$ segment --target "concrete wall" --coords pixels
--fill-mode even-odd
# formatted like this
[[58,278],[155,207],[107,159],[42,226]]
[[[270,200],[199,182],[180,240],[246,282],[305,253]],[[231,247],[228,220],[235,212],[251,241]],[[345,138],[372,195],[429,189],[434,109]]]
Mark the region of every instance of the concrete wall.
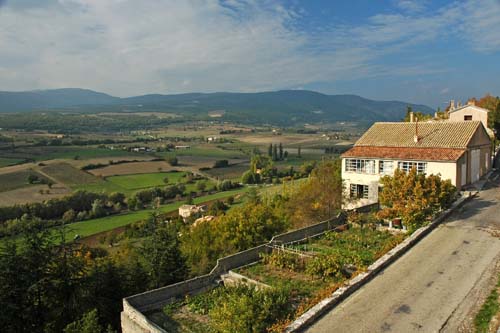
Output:
[[227,273],[231,270],[260,260],[260,255],[271,251],[270,245],[280,245],[286,243],[295,242],[333,229],[346,222],[346,217],[344,213],[340,213],[338,216],[330,220],[275,236],[267,243],[217,260],[217,263],[213,270],[208,274],[157,289],[149,291],[136,295],[128,297],[123,300],[123,310],[121,317],[122,333],[164,332],[163,330],[146,318],[144,312],[160,309],[167,304],[183,298],[187,295],[194,295],[211,289],[217,286],[220,280],[222,275]]

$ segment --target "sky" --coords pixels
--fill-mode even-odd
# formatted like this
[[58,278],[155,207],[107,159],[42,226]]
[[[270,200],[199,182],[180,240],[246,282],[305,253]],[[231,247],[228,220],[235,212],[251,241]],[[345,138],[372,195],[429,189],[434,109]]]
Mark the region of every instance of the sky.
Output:
[[378,100],[399,100],[443,108],[450,99],[462,100],[487,93],[500,96],[500,0],[431,1],[427,0],[348,0],[103,0],[0,0],[0,90],[13,91],[75,87],[91,89],[122,97],[151,93],[215,92],[219,91],[250,92],[289,89],[307,89],[329,94],[355,94]]

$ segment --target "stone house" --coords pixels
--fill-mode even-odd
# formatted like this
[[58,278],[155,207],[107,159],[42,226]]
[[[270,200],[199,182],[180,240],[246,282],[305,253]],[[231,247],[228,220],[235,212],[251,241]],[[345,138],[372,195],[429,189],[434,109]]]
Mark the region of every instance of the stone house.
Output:
[[420,123],[416,122],[376,123],[370,127],[351,149],[341,155],[342,163],[342,177],[345,188],[345,195],[353,200],[349,207],[355,207],[378,202],[379,184],[380,178],[385,175],[392,175],[396,168],[406,171],[416,168],[417,172],[429,174],[440,174],[443,179],[449,179],[459,189],[477,181],[491,169],[491,145],[490,138],[481,121],[473,121],[447,122],[432,122]]

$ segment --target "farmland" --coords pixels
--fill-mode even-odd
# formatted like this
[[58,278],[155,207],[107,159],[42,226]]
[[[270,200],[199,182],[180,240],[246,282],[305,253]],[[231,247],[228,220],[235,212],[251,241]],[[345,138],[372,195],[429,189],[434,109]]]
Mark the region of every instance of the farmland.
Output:
[[114,176],[106,178],[106,181],[128,190],[134,190],[166,185],[167,184],[176,184],[181,182],[183,177],[187,174],[183,172],[158,172],[156,173],[134,174],[128,175]]
[[[184,202],[180,201],[161,206],[158,210],[151,209],[147,209],[135,212],[130,212],[123,214],[110,216],[74,223],[68,226],[69,234],[74,235],[78,234],[82,237],[84,237],[111,230],[139,221],[146,219],[152,212],[170,213],[176,211]],[[234,190],[216,193],[195,198],[193,203],[198,204],[225,198],[246,192],[249,188],[242,188]]]
[[39,173],[35,171],[31,170],[22,170],[24,171],[12,172],[13,173],[0,174],[0,192],[3,192],[33,185],[28,182],[28,178],[30,175],[33,176],[38,177],[39,181],[40,180],[48,181],[49,180]]

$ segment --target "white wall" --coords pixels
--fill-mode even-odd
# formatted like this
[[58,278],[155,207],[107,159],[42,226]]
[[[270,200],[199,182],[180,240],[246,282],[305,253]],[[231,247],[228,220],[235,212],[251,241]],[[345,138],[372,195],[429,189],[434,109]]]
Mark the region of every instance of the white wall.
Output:
[[[377,174],[368,174],[352,172],[345,172],[345,158],[342,158],[342,177],[344,184],[345,191],[344,196],[346,200],[343,207],[349,209],[369,204],[378,202],[378,190],[380,178],[385,175]],[[457,169],[456,163],[452,162],[427,162],[427,169],[426,174],[440,174],[442,179],[451,179],[452,184],[456,186],[457,174],[456,175]],[[350,184],[354,184],[369,185],[369,195],[368,199],[361,199],[355,202],[348,202],[349,194]],[[375,169],[377,173],[379,169],[379,160],[376,160]],[[393,160],[394,171],[397,167],[399,160]],[[392,159],[383,159],[387,161]]]

